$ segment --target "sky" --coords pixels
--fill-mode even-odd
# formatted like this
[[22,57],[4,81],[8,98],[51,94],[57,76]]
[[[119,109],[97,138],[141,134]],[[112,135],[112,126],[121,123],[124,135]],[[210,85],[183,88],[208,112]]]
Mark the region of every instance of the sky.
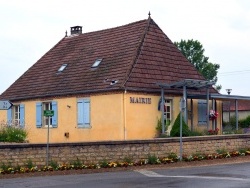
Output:
[[0,0],[0,94],[3,92],[23,74],[60,40],[65,36],[66,29],[70,34],[70,27],[78,25],[82,26],[84,33],[115,27],[146,19],[150,10],[152,18],[169,38],[173,42],[192,39],[200,42],[205,50],[204,55],[210,59],[208,60],[212,63],[220,64],[217,84],[222,85],[221,94],[227,94],[225,89],[232,89],[231,95],[235,95],[250,96],[250,63],[249,59],[250,49],[250,0],[244,0],[150,0],[77,0],[71,1],[67,0]]

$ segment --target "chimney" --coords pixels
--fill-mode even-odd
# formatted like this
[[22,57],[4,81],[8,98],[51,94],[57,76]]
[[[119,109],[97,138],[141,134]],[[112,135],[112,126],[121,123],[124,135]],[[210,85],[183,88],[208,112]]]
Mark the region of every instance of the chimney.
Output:
[[82,34],[82,26],[73,26],[75,27],[71,27],[71,35],[76,34]]

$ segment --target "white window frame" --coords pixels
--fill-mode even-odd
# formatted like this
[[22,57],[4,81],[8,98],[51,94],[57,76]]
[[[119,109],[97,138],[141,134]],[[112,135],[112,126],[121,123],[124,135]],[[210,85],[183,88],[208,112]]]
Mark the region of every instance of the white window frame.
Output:
[[20,105],[14,105],[12,109],[13,113],[12,113],[13,115],[12,120],[13,118],[13,122],[12,123],[17,126],[18,125],[20,125]]
[[[47,117],[42,114],[43,117],[43,121],[42,124],[43,122],[42,126],[45,127],[49,127],[47,126],[52,127],[52,118],[51,116]],[[48,102],[42,102],[42,110],[43,108],[42,112],[43,113],[44,110],[52,110],[52,102],[50,101]]]
[[165,100],[164,107],[164,121],[167,126],[167,121],[169,121],[169,124],[172,120],[173,110],[173,99],[170,99],[166,98]]

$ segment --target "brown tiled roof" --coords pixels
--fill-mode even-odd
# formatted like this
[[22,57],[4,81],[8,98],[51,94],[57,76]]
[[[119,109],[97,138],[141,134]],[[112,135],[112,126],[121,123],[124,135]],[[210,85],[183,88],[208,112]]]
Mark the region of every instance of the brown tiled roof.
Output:
[[[238,100],[238,111],[250,111],[250,101],[248,100]],[[235,111],[235,101],[226,101],[224,102],[223,103],[223,111],[229,111],[229,105],[230,107],[230,111]]]
[[[194,67],[181,53],[153,20],[149,17],[148,19],[109,29],[65,37],[60,41],[30,68],[0,96],[3,99],[13,100],[54,96],[119,90],[123,89],[151,92],[160,92],[160,88],[155,83],[169,83],[183,80],[184,79],[194,79],[205,80]],[[99,58],[103,60],[97,68],[91,68],[92,64]],[[58,73],[58,69],[64,64],[68,64],[63,72]],[[117,84],[109,85],[113,80],[117,80]]]

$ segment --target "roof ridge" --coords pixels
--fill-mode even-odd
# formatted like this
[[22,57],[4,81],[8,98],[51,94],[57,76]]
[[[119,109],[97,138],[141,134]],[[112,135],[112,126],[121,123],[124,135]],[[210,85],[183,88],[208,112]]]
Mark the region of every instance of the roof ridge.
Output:
[[130,67],[128,68],[128,72],[125,76],[124,83],[122,85],[123,89],[124,88],[129,79],[136,64],[139,56],[142,50],[141,49],[143,45],[145,37],[149,29],[149,27],[152,19],[153,22],[153,19],[149,16],[147,20],[147,24],[145,28],[145,30],[142,35],[141,38],[140,44],[138,46],[136,52],[136,54],[132,62]]

